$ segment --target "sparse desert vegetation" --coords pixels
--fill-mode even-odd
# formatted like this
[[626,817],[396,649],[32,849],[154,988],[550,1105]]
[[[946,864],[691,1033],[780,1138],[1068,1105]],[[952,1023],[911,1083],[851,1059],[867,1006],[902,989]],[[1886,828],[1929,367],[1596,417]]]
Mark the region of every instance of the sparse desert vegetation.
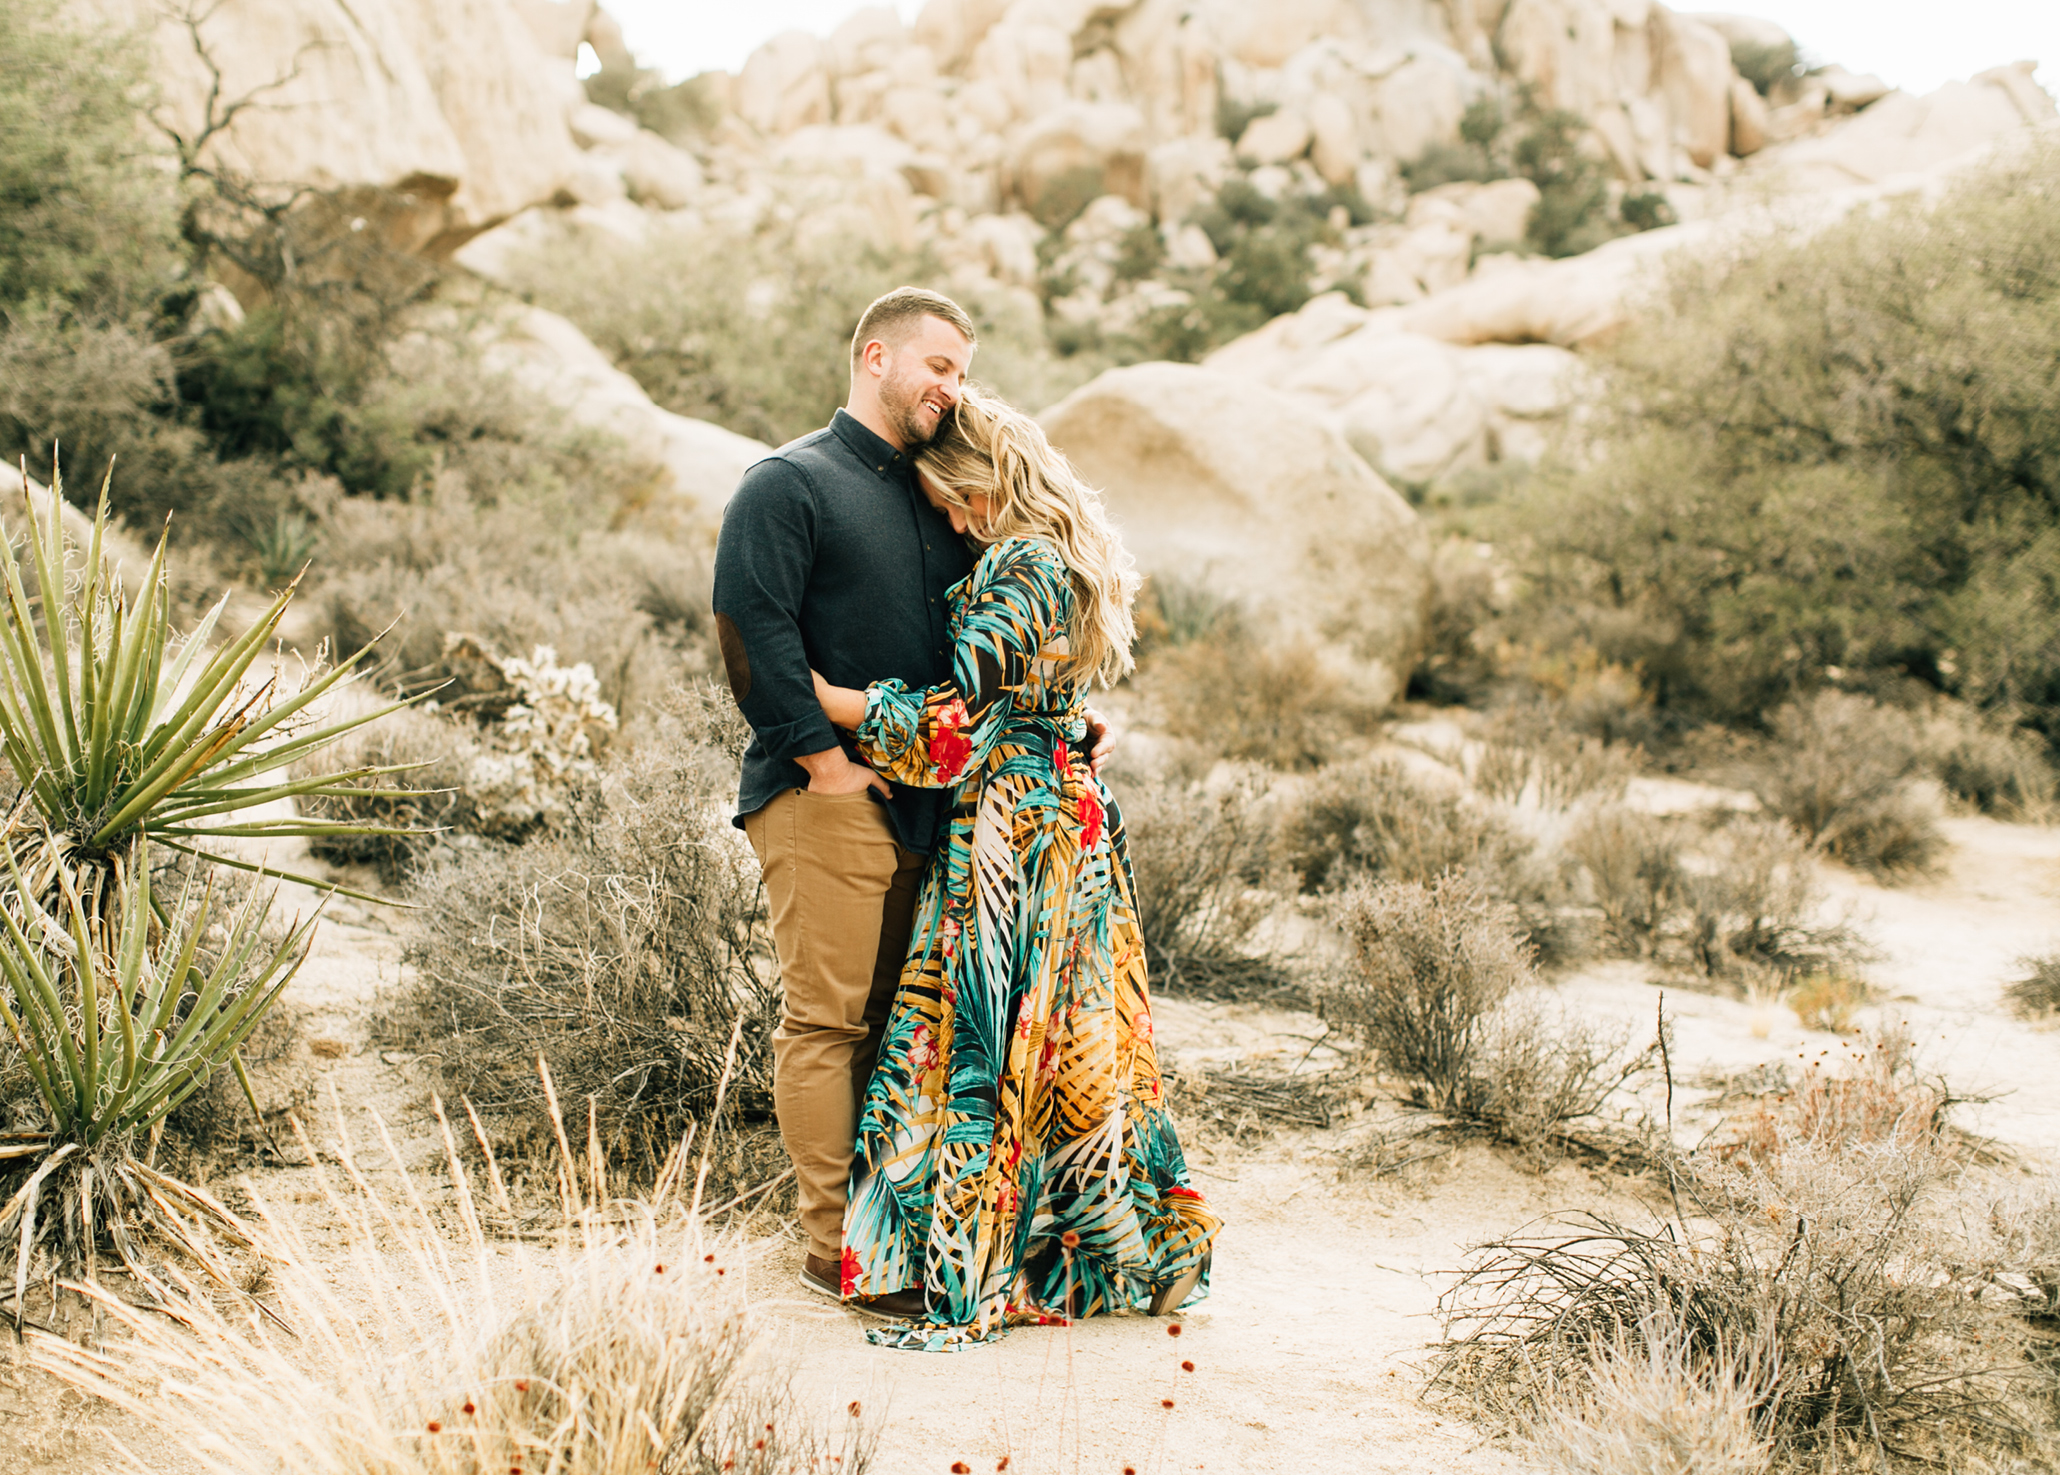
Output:
[[[1792,44],[1725,36],[1727,139],[1653,170],[1547,95],[1509,35],[1340,81],[1322,38],[1295,69],[1237,59],[1203,10],[1096,12],[1072,36],[959,20],[781,53],[780,72],[667,81],[594,23],[584,99],[517,108],[495,170],[326,185],[257,176],[253,160],[333,156],[224,149],[237,128],[335,133],[329,56],[246,56],[204,7],[164,19],[218,90],[186,94],[147,36],[29,0],[0,15],[0,448],[28,485],[2,475],[0,1029],[0,1308],[34,1350],[0,1364],[0,1415],[43,1475],[97,1473],[120,1438],[144,1472],[796,1471],[1009,1468],[1537,1468],[1594,1475],[2037,1469],[2060,1435],[2060,1207],[2052,1157],[2060,650],[2054,646],[2060,159],[2048,137],[1837,219],[1672,253],[1576,332],[1547,310],[1603,290],[1568,273],[1765,188],[1738,120],[1826,149],[1870,119]],[[769,1077],[781,988],[753,855],[729,819],[745,731],[720,677],[708,572],[722,496],[751,458],[823,424],[844,396],[846,340],[869,299],[904,281],[952,291],[979,324],[976,378],[1040,411],[1119,366],[1167,359],[1231,381],[1240,462],[1206,495],[1193,424],[1150,446],[1178,495],[1109,491],[1144,563],[1138,672],[1104,699],[1124,738],[1107,777],[1133,857],[1158,1048],[1194,1169],[1228,1220],[1211,1299],[1172,1328],[1130,1319],[1030,1330],[971,1357],[880,1366],[845,1314],[801,1300]],[[1213,506],[1312,443],[1331,464],[1267,506]],[[1342,496],[1381,504],[1394,568],[1351,565]],[[444,37],[449,74],[520,99],[518,69]],[[1226,566],[1284,527],[1299,542],[1272,589]],[[1657,9],[1650,24],[1723,71],[1715,30]],[[1127,124],[1123,92],[1176,56],[1184,79]],[[1478,301],[1523,281],[1526,318],[1482,327]],[[556,148],[558,173],[478,203]]]

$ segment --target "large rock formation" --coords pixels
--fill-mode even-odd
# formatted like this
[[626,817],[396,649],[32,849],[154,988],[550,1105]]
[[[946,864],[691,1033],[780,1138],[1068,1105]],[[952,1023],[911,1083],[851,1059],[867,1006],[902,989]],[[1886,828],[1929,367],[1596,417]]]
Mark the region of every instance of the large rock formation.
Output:
[[1146,573],[1199,581],[1244,605],[1282,637],[1312,640],[1377,703],[1396,697],[1422,650],[1429,590],[1427,537],[1414,512],[1348,445],[1343,437],[1295,399],[1201,367],[1157,362],[1109,371],[1060,402],[1040,417],[1053,441],[1104,495],[1128,545]]
[[[566,58],[548,54],[513,0],[240,0],[194,9],[192,23],[147,0],[72,0],[78,13],[117,26],[155,25],[160,117],[195,140],[236,109],[205,147],[207,160],[267,185],[387,191],[401,244],[436,254],[446,253],[480,230],[564,191],[579,159],[566,125],[567,108],[584,101]],[[573,45],[591,7],[527,0],[544,23],[557,11],[580,12]]]

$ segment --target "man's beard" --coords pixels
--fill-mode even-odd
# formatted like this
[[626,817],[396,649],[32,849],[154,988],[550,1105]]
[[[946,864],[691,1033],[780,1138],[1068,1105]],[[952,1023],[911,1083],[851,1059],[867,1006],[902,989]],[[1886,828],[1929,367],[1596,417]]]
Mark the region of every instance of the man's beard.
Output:
[[906,449],[927,444],[942,424],[942,416],[933,425],[921,409],[922,391],[914,387],[910,377],[891,372],[880,381],[879,400],[885,417]]

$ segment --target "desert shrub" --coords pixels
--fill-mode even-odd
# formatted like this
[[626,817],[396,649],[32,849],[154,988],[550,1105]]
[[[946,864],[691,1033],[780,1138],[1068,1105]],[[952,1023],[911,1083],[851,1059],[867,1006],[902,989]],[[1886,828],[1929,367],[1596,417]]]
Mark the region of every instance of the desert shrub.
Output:
[[1443,1303],[1448,1333],[1436,1382],[1493,1420],[1550,1427],[1565,1396],[1625,1357],[1658,1353],[1656,1335],[1679,1347],[1668,1355],[1708,1397],[1747,1392],[1752,1426],[1778,1460],[1808,1467],[1866,1457],[1884,1471],[1957,1459],[1964,1449],[2028,1453],[2033,1437],[2022,1324],[1984,1294],[1986,1277],[1949,1203],[1957,1178],[1947,1158],[1920,1144],[1885,1142],[1828,1150],[1797,1136],[1767,1160],[1695,1154],[1675,1163],[1673,1176],[1699,1217],[1644,1229],[1593,1215],[1575,1216],[1481,1247]]
[[1832,1153],[1858,1148],[1901,1147],[1920,1153],[1945,1153],[1955,1144],[1947,1139],[1947,1113],[1956,1101],[1942,1079],[1922,1074],[1908,1025],[1891,1024],[1856,1042],[1849,1042],[1810,1061],[1790,1088],[1756,1104],[1717,1135],[1711,1146],[1725,1160],[1744,1158],[1762,1166],[1797,1148]]
[[1138,680],[1171,733],[1208,747],[1229,758],[1256,761],[1284,770],[1315,768],[1330,759],[1349,736],[1370,721],[1372,711],[1306,641],[1264,638],[1232,614],[1214,621],[1207,635],[1159,650]]
[[1520,1423],[1536,1460],[1564,1475],[1762,1475],[1771,1465],[1773,1451],[1756,1415],[1769,1373],[1757,1348],[1711,1355],[1698,1348],[1669,1307],[1656,1308],[1597,1347],[1592,1360],[1578,1367],[1564,1384],[1554,1383],[1540,1399],[1537,1411]]
[[1839,971],[1864,957],[1864,948],[1846,925],[1822,921],[1810,854],[1785,825],[1748,816],[1720,815],[1701,825],[1686,819],[1654,816],[1622,806],[1606,805],[1589,810],[1567,834],[1566,852],[1580,867],[1611,942],[1631,956],[1654,957],[1712,979],[1750,982],[1756,975],[1788,978],[1813,971]]
[[2043,1017],[2060,1011],[2060,954],[2048,954],[2020,957],[2017,965],[2020,976],[2005,987],[2005,995],[2015,1009],[2028,1017]]
[[1508,996],[1534,978],[1530,955],[1510,909],[1463,875],[1454,873],[1426,883],[1393,881],[1360,883],[1340,897],[1335,913],[1352,951],[1346,968],[1319,991],[1319,1008],[1328,1022],[1361,1038],[1392,1073],[1410,1082],[1416,1104],[1463,1117],[1475,1095],[1477,1059],[1489,1019]]
[[1885,875],[1927,868],[1945,844],[1929,806],[1912,789],[1910,781],[1920,765],[1921,737],[1911,716],[1854,694],[1826,690],[1779,708],[1770,719],[1773,743],[1754,780],[1755,791],[1769,810],[1794,825],[1806,841],[1852,866]]
[[1431,585],[1424,653],[1409,681],[1408,696],[1443,704],[1465,705],[1479,702],[1488,693],[1495,675],[1492,662],[1477,636],[1490,624],[1498,605],[1494,566],[1477,552],[1483,546],[1474,540],[1448,537],[1434,548],[1430,567]]
[[1805,1027],[1843,1034],[1855,1029],[1858,1010],[1872,1000],[1872,992],[1863,980],[1844,970],[1824,969],[1801,973],[1786,989],[1783,997]]
[[1348,962],[1318,990],[1318,1007],[1327,1021],[1366,1043],[1387,1072],[1401,1079],[1411,1105],[1436,1111],[1535,1154],[1568,1138],[1573,1125],[1596,1117],[1615,1090],[1648,1068],[1651,1051],[1630,1051],[1627,1032],[1602,1028],[1556,1009],[1528,987],[1535,979],[1531,952],[1514,908],[1456,871],[1430,882],[1362,882],[1340,898],[1335,913],[1351,947]]
[[1248,771],[1214,788],[1169,768],[1130,777],[1113,775],[1137,890],[1138,916],[1154,987],[1212,996],[1245,997],[1275,993],[1290,985],[1289,973],[1275,959],[1249,957],[1243,944],[1271,902],[1256,890],[1266,881],[1274,823],[1264,775]]
[[1585,628],[1608,659],[1640,669],[1662,710],[1745,725],[1825,684],[1879,685],[1909,679],[1983,709],[2011,710],[2045,736],[2060,726],[2060,649],[2055,643],[2053,506],[2060,504],[2060,411],[2051,398],[2046,350],[2060,322],[2060,151],[2045,143],[2014,154],[1931,207],[1916,201],[1797,241],[1776,237],[1721,262],[1682,263],[1656,310],[1598,360],[1607,384],[1581,463],[1546,468],[1517,494],[1509,530],[1521,536],[1525,618]]
[[115,27],[83,28],[67,23],[58,0],[13,0],[0,15],[0,52],[9,59],[0,76],[0,128],[0,315],[34,304],[62,304],[102,322],[124,323],[155,308],[177,265],[175,194],[138,130],[150,60],[149,34]]
[[417,875],[420,927],[407,952],[419,979],[393,1021],[400,1038],[437,1051],[444,1088],[513,1114],[510,1130],[533,1129],[540,1100],[533,1068],[541,1053],[567,1099],[592,1098],[608,1140],[660,1158],[688,1120],[706,1120],[728,1068],[726,1127],[770,1110],[770,1034],[778,1013],[778,987],[763,931],[762,892],[755,860],[728,819],[734,796],[736,752],[712,746],[727,729],[704,710],[729,699],[707,685],[680,694],[665,712],[647,718],[642,742],[607,768],[593,801],[565,828],[518,846],[491,844],[440,852]]
[[1495,714],[1485,726],[1481,741],[1467,756],[1469,779],[1479,791],[1510,805],[1529,799],[1541,810],[1564,811],[1582,801],[1620,800],[1639,763],[1634,749],[1570,729],[1552,708],[1538,706],[1510,706]]
[[668,85],[661,70],[621,64],[618,60],[583,81],[587,100],[628,116],[641,126],[684,148],[703,141],[716,130],[723,112],[722,74],[702,73]]
[[2060,784],[2048,742],[2000,714],[1976,714],[1957,702],[1940,702],[1923,725],[1924,759],[1948,793],[1989,815],[2039,822],[2050,816]]
[[1609,938],[1619,949],[1636,957],[1655,954],[1682,906],[1684,883],[1677,826],[1667,819],[1620,805],[1607,805],[1592,810],[1567,834],[1566,853],[1586,871]]
[[1280,859],[1306,892],[1336,889],[1363,878],[1429,883],[1451,869],[1465,870],[1492,886],[1528,848],[1523,840],[1487,810],[1461,796],[1416,782],[1395,760],[1368,759],[1332,764],[1313,777],[1282,823],[1278,847]]

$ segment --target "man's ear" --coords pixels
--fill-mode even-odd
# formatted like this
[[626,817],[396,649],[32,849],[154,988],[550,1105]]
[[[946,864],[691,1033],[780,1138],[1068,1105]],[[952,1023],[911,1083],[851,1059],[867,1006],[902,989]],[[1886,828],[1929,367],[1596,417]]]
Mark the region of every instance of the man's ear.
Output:
[[888,345],[883,340],[875,339],[869,341],[861,351],[861,368],[880,376],[884,376],[884,365],[889,353]]

